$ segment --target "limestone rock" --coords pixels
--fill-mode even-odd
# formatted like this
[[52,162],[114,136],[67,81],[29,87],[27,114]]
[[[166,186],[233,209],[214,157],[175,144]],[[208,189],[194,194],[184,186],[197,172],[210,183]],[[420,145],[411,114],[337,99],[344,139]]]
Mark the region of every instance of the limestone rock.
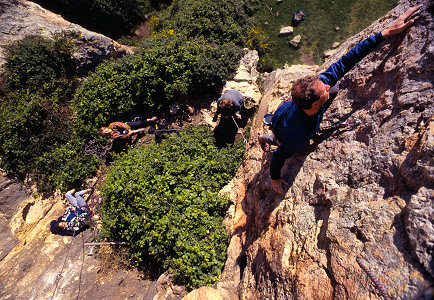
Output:
[[281,29],[279,33],[279,36],[287,36],[292,34],[293,32],[293,27],[291,26],[287,26],[282,28]]
[[256,69],[259,58],[258,54],[256,50],[251,50],[253,51],[247,51],[247,52],[243,57],[240,62],[240,66],[239,66],[233,79],[233,81],[238,82],[247,82],[251,84],[252,83],[256,82],[259,73]]
[[429,190],[423,187],[418,192],[418,193],[412,196],[409,203],[406,208],[406,214],[405,218],[406,224],[406,231],[415,255],[429,273],[434,277],[434,262],[433,258],[434,248],[434,208],[433,204],[434,194],[434,190]]
[[183,296],[183,300],[224,300],[224,299],[221,293],[217,290],[210,287],[205,286],[200,288],[199,288],[191,292],[184,297]]
[[12,1],[4,0],[0,0],[1,13],[0,16],[0,65],[4,64],[5,55],[4,51],[6,46],[10,45],[13,42],[21,39],[28,35],[40,34],[51,39],[53,33],[63,31],[68,31],[78,33],[78,37],[75,42],[76,42],[74,57],[77,67],[77,71],[79,75],[85,75],[90,71],[94,69],[97,64],[106,59],[112,57],[118,57],[132,52],[132,47],[123,46],[111,39],[103,35],[88,30],[82,27],[64,20],[61,16],[48,11],[37,4],[24,0],[16,0]]
[[328,58],[337,52],[337,49],[331,49],[324,51],[324,58]]
[[[362,121],[358,127],[323,132],[313,139],[311,144],[288,159],[282,170],[283,177],[288,183],[285,195],[279,195],[272,191],[269,173],[271,154],[263,153],[258,143],[250,142],[235,179],[231,182],[230,195],[234,204],[230,211],[228,233],[230,237],[228,256],[220,282],[238,290],[239,299],[359,299],[378,298],[378,292],[356,261],[357,256],[369,268],[392,299],[411,299],[434,282],[432,274],[432,231],[433,165],[433,117],[434,113],[432,64],[434,53],[432,24],[433,16],[429,13],[430,1],[424,0],[419,20],[403,34],[389,39],[368,55],[340,81],[340,92],[324,117],[343,121],[352,115]],[[269,74],[263,86],[264,93],[250,136],[256,137],[268,131],[261,121],[263,115],[274,111],[290,88],[293,81],[304,74],[283,69]],[[365,38],[382,30],[413,4],[409,1],[401,1],[396,8],[363,31],[344,42],[325,64],[311,73],[319,73]]]
[[290,44],[296,48],[298,47],[301,41],[301,35],[297,35],[297,36],[293,38],[290,42]]

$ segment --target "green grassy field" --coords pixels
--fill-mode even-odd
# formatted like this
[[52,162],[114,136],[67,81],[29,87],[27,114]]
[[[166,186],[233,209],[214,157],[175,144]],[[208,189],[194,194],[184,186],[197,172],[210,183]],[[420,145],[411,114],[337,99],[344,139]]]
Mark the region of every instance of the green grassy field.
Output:
[[[272,50],[271,56],[274,58],[279,68],[286,64],[310,63],[323,64],[323,51],[331,48],[334,42],[343,42],[348,38],[362,30],[368,26],[374,21],[385,14],[397,5],[398,0],[362,0],[358,1],[350,0],[283,0],[279,3],[275,0],[258,0],[261,8],[255,15],[255,20],[256,26],[261,27],[268,35]],[[279,37],[278,34],[281,28],[290,25],[293,13],[300,8],[306,15],[305,20],[295,27],[292,35],[285,37]],[[300,47],[296,50],[289,44],[289,40],[298,35],[302,36]],[[340,27],[337,32],[335,27]]]

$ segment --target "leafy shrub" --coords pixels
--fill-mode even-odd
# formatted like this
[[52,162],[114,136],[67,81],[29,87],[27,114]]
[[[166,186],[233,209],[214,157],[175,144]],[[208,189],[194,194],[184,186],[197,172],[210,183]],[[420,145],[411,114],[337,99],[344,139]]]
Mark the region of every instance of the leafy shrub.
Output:
[[270,52],[270,47],[266,33],[260,28],[256,27],[257,28],[251,28],[248,33],[247,46],[249,49],[256,50],[260,56]]
[[96,173],[99,162],[92,156],[86,156],[83,151],[85,146],[83,142],[77,140],[73,140],[61,145],[57,148],[55,148],[36,159],[35,165],[33,173],[33,177],[40,191],[50,191],[54,188],[62,190],[67,190],[73,187],[77,187],[82,186],[86,178],[89,178]]
[[259,72],[271,72],[275,68],[276,64],[275,60],[271,56],[271,46],[269,41],[269,37],[266,35],[265,31],[258,27],[254,27],[249,30],[248,34],[247,47],[252,50],[256,50],[260,58],[258,64],[257,68]]
[[72,106],[77,115],[80,135],[86,138],[96,134],[97,128],[113,121],[126,120],[132,112],[150,115],[167,108],[171,103],[184,98],[193,88],[197,91],[210,86],[219,86],[234,71],[240,52],[233,48],[226,46],[217,46],[213,47],[196,41],[188,41],[171,31],[167,31],[144,42],[134,55],[127,56],[115,61],[111,61],[101,64],[93,75],[88,78],[79,88],[73,101]]
[[248,1],[220,0],[222,1],[202,0],[180,0],[174,2],[168,9],[161,14],[159,22],[157,23],[158,27],[154,26],[154,30],[158,30],[171,28],[176,30],[188,38],[194,38],[201,37],[206,39],[207,41],[219,44],[229,43],[233,43],[239,46],[243,46],[245,42],[245,34],[249,26],[249,17],[253,13],[252,8]]
[[95,171],[95,163],[89,158],[83,156],[84,145],[80,145],[73,148],[70,142],[73,137],[71,123],[68,118],[70,114],[67,106],[58,96],[58,94],[64,95],[69,85],[62,85],[62,92],[52,93],[50,98],[28,90],[21,90],[5,95],[0,103],[0,117],[2,121],[0,125],[0,166],[10,173],[14,174],[22,179],[28,175],[35,180],[40,191],[46,192],[55,188],[66,189],[69,184],[79,184],[85,179],[84,174],[88,175]]
[[7,52],[5,80],[8,84],[9,89],[3,89],[0,104],[0,117],[2,121],[0,125],[0,167],[22,179],[29,177],[34,181],[41,192],[49,192],[56,188],[66,190],[72,185],[77,187],[83,183],[85,179],[96,171],[97,161],[83,155],[84,145],[75,138],[69,102],[74,92],[74,83],[69,77],[73,75],[74,66],[71,59],[73,52],[73,33],[61,32],[54,35],[52,40],[37,36],[27,37],[11,46]]
[[73,45],[67,33],[63,32],[55,35],[53,40],[38,35],[25,37],[24,39],[18,41],[10,46],[6,53],[6,61],[5,65],[6,75],[9,87],[13,90],[23,88],[27,88],[34,91],[43,88],[51,88],[57,85],[55,81],[59,78],[72,75],[74,71],[74,67],[71,58]]
[[140,266],[159,265],[173,272],[174,277],[191,288],[216,281],[224,263],[226,247],[226,235],[222,223],[229,200],[217,193],[235,174],[244,151],[244,145],[240,143],[228,148],[219,149],[215,146],[211,131],[206,127],[200,127],[195,129],[191,128],[183,132],[179,136],[173,135],[162,144],[151,144],[148,148],[132,150],[112,166],[102,190],[104,196],[103,207],[103,236],[116,240],[124,241],[129,243],[132,263]]
[[233,44],[224,44],[217,47],[206,44],[197,59],[195,66],[193,77],[193,81],[196,84],[192,87],[197,87],[196,90],[208,89],[212,87],[219,89],[237,68],[243,52],[238,47]]

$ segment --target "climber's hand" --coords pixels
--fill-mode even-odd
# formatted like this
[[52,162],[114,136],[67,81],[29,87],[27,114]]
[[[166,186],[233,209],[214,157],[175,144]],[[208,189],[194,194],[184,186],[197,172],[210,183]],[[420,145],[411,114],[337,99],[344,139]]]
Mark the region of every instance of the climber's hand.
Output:
[[387,38],[393,35],[398,34],[400,33],[413,24],[417,17],[417,16],[413,14],[421,7],[424,5],[419,5],[409,9],[403,14],[396,19],[388,28],[384,29],[381,33],[384,38]]
[[273,190],[281,194],[284,194],[284,190],[286,186],[286,182],[281,178],[280,178],[276,180],[271,180],[272,184]]

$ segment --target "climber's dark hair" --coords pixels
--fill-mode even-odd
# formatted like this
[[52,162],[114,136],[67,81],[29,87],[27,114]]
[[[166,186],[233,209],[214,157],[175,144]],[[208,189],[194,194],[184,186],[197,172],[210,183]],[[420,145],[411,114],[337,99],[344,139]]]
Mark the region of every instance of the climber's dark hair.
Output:
[[228,110],[232,108],[233,104],[231,100],[229,98],[225,98],[221,100],[220,99],[219,105],[218,105],[220,109],[224,110]]
[[292,101],[296,104],[303,109],[310,109],[313,103],[320,99],[315,90],[315,86],[320,80],[317,75],[310,75],[301,78],[295,81],[291,89],[291,93]]

